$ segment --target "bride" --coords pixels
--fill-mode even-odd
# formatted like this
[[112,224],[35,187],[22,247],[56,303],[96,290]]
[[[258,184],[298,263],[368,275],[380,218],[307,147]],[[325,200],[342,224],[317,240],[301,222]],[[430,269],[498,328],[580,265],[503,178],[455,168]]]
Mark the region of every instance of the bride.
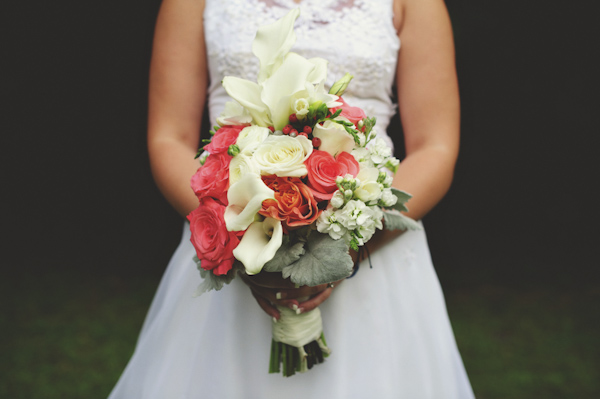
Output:
[[[109,398],[136,398],[409,398],[461,399],[474,397],[456,345],[423,231],[385,232],[368,242],[373,268],[363,266],[355,277],[334,286],[294,287],[279,279],[252,278],[236,279],[222,290],[192,297],[200,278],[193,260],[194,252],[186,222],[182,240],[163,277],[144,324],[134,354]],[[329,60],[328,86],[347,72],[355,76],[343,98],[351,105],[363,108],[368,115],[376,116],[379,135],[384,133],[396,109],[390,98],[392,87],[396,87],[407,155],[396,172],[393,185],[412,194],[409,216],[419,220],[444,196],[450,185],[458,151],[459,105],[451,26],[442,0],[163,0],[157,23],[151,67],[148,145],[153,175],[161,191],[183,217],[199,205],[190,187],[190,178],[199,166],[194,157],[198,148],[201,119],[206,116],[213,125],[228,98],[220,82],[227,74],[255,81],[258,65],[251,52],[251,43],[259,26],[275,21],[297,6],[302,12],[296,23],[297,43],[292,50],[306,57],[318,56]],[[271,338],[270,317],[280,317],[275,304],[307,311],[319,306],[332,356],[311,371],[288,378],[267,373]],[[397,132],[389,131],[392,140],[402,140]],[[207,104],[210,115],[202,115]]]

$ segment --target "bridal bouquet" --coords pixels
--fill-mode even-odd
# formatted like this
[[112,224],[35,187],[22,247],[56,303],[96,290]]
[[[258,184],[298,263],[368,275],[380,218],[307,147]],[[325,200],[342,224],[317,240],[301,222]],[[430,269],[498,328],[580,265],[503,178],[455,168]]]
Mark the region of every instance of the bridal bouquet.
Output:
[[[259,28],[251,49],[261,63],[257,83],[227,75],[221,84],[235,101],[227,103],[207,144],[198,153],[201,165],[191,182],[200,204],[188,217],[202,281],[197,294],[213,289],[219,290],[240,272],[250,275],[267,272],[277,272],[298,286],[327,284],[352,275],[353,262],[348,249],[357,250],[371,238],[377,229],[419,229],[418,223],[401,214],[410,195],[391,187],[392,177],[383,169],[395,170],[399,162],[385,141],[375,136],[375,118],[367,117],[360,108],[350,106],[341,97],[353,76],[347,74],[326,91],[324,85],[328,63],[322,58],[308,59],[289,51],[296,40],[293,26],[300,11],[294,10],[273,24]],[[282,372],[286,376],[305,371],[323,360],[330,352],[325,342],[319,309],[300,314],[279,306],[281,317],[271,325],[273,334],[270,372]]]

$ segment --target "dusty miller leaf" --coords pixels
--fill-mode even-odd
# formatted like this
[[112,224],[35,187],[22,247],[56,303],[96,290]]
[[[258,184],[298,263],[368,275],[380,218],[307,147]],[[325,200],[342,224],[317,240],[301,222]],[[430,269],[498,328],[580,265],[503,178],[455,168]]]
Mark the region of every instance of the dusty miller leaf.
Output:
[[393,194],[397,197],[397,201],[396,204],[390,207],[386,207],[386,209],[394,209],[400,211],[407,212],[408,208],[404,205],[408,200],[412,198],[412,195],[409,194],[401,190],[392,187],[391,189],[392,193]]
[[390,230],[421,230],[422,228],[420,224],[414,220],[396,211],[384,211],[383,214],[384,225],[385,229]]
[[294,283],[301,286],[303,285],[314,286],[339,280],[347,277],[352,274],[353,264],[352,259],[348,252],[350,247],[342,240],[334,240],[327,234],[323,234],[313,231],[309,236],[305,248],[305,253],[295,262],[289,266],[285,267],[282,272],[284,278],[289,278]]
[[228,284],[234,279],[236,274],[244,266],[239,262],[234,262],[233,268],[225,275],[218,276],[209,271],[202,269],[200,265],[201,261],[194,255],[194,260],[196,263],[201,276],[203,280],[197,288],[193,296],[196,297],[201,295],[205,292],[212,290],[218,291],[226,284]]
[[286,235],[283,239],[281,247],[277,251],[272,260],[266,263],[263,268],[263,271],[270,272],[281,272],[283,268],[290,265],[296,261],[305,253],[304,246],[304,242],[300,241],[290,244],[290,238]]

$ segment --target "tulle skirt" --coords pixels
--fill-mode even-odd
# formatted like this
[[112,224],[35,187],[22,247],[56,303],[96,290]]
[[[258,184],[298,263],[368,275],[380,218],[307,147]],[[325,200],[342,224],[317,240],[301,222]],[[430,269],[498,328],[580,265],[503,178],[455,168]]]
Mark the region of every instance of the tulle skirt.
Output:
[[281,399],[351,398],[464,399],[474,397],[450,326],[441,289],[432,265],[424,230],[406,232],[371,256],[372,268],[364,261],[355,277],[348,279],[335,288],[331,296],[321,307],[325,337],[332,353],[325,361],[307,372],[289,377],[268,373],[271,338],[271,319],[258,306],[247,287],[239,278],[218,292],[213,291],[196,298],[192,296],[200,281],[199,274],[193,261],[194,250],[189,241],[189,229],[186,223],[181,243],[173,256],[163,277],[144,324],[133,356],[109,398],[114,399],[276,398]]

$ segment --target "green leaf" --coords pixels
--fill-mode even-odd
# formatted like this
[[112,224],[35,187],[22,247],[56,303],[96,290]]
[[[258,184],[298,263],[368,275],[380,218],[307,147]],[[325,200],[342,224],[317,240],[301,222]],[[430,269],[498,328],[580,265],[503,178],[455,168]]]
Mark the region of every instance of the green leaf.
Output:
[[238,271],[243,269],[243,265],[239,261],[234,262],[233,268],[225,275],[216,275],[211,272],[201,268],[201,261],[194,255],[194,260],[196,263],[201,276],[203,280],[201,284],[198,287],[193,296],[199,296],[205,292],[213,290],[217,291],[221,289],[225,284],[229,284],[235,277]]
[[383,214],[384,228],[388,230],[423,230],[420,224],[414,220],[396,211],[384,211]]
[[305,253],[304,246],[304,242],[294,240],[295,242],[291,245],[289,236],[284,235],[281,247],[277,251],[272,259],[263,266],[263,271],[270,272],[281,272],[283,268],[290,265],[296,261]]
[[386,207],[385,209],[394,209],[401,212],[408,212],[408,208],[404,205],[413,196],[401,190],[392,187],[391,189],[392,193],[393,194],[397,197],[397,201],[396,204],[390,207]]
[[294,283],[301,286],[303,285],[314,286],[339,280],[347,277],[351,275],[353,267],[352,259],[348,252],[350,247],[342,240],[334,240],[329,235],[312,231],[308,238],[305,248],[305,254],[292,264],[283,269],[282,274],[284,278],[289,278]]

